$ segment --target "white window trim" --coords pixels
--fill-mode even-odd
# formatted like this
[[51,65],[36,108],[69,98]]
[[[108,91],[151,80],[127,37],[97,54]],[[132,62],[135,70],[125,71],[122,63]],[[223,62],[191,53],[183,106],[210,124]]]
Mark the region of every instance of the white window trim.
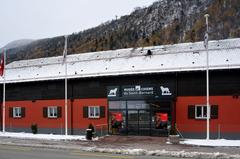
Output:
[[[100,118],[100,106],[88,106],[88,118]],[[90,112],[90,108],[94,108],[94,115],[92,116]],[[96,115],[96,108],[98,108],[99,112],[98,111],[98,115]]]
[[[202,115],[204,114],[204,107],[208,107],[205,105],[195,105],[195,119],[207,119],[207,115],[205,116]],[[197,107],[201,107],[201,114],[202,116],[200,117],[197,116]],[[210,109],[210,111],[211,111],[211,110]],[[211,115],[211,112],[210,113]]]
[[[48,106],[47,108],[47,112],[48,118],[57,118],[58,116],[58,111],[57,106]],[[50,114],[50,109],[54,110],[53,111],[53,115]],[[54,115],[55,113],[56,115],[57,116]],[[56,113],[55,111],[56,109]]]
[[[21,118],[22,116],[22,112],[21,107],[13,107],[13,118]],[[20,114],[21,114],[21,115],[20,116]]]

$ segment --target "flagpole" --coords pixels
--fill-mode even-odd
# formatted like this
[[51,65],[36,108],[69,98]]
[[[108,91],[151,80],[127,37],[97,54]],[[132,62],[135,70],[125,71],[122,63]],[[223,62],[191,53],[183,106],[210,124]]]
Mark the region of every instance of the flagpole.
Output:
[[[210,111],[209,96],[209,60],[208,45],[208,39],[205,39],[207,40],[206,43],[207,41],[206,46],[206,97],[207,113],[207,129],[206,140],[209,140],[210,132]],[[205,14],[206,22],[206,28],[207,32],[206,30],[207,38],[208,38],[208,19],[209,15],[207,14]]]
[[67,95],[67,87],[68,89],[67,84],[67,40],[68,36],[66,34],[65,39],[65,40],[64,52],[65,50],[64,55],[65,60],[64,58],[65,66],[65,135],[68,135],[68,112],[67,114],[68,110],[68,108],[67,104],[68,106]]
[[5,77],[5,72],[6,58],[6,50],[4,47],[3,55],[4,53],[3,58],[4,56],[3,60],[4,64],[3,71],[3,108],[2,123],[2,132],[5,133],[5,108],[6,110],[5,105],[5,82],[6,84]]

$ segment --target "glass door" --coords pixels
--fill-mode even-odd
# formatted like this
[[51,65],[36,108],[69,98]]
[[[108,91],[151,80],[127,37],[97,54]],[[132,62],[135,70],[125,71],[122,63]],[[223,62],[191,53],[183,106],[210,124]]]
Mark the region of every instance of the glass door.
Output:
[[150,135],[150,110],[138,110],[138,114],[139,126],[138,124],[139,130],[139,135]]
[[169,127],[171,124],[172,115],[171,110],[171,102],[162,102],[156,101],[150,102],[137,100],[133,101],[109,101],[109,134],[119,134],[140,135],[144,135],[149,136],[147,135],[158,136],[167,136]]
[[128,117],[127,121],[128,127],[128,134],[133,135],[149,135],[150,133],[150,109],[149,104],[145,101],[139,101],[135,100],[137,101],[127,101]]
[[138,110],[128,110],[128,124],[127,122],[128,126],[128,134],[131,135],[137,135],[138,133],[138,127],[139,123],[138,118],[139,118],[138,114]]

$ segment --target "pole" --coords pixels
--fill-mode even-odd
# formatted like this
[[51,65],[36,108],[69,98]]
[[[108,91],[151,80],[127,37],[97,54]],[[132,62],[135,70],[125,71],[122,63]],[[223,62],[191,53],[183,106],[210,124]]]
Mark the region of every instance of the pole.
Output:
[[[208,45],[208,39],[207,39],[206,46],[206,97],[207,113],[207,129],[206,140],[209,140],[210,132],[210,111],[209,96],[209,60]],[[209,15],[207,14],[205,14],[206,22],[206,29],[207,31],[206,30],[207,37],[205,37],[208,38],[208,19]]]
[[6,61],[6,50],[4,47],[4,56],[3,54],[4,58],[4,62],[3,60],[4,64],[3,75],[3,108],[2,123],[2,132],[5,133],[5,113],[6,109],[5,106],[6,108],[5,103],[5,82],[6,84],[5,75],[5,71],[6,67],[5,69]]
[[68,135],[68,108],[67,104],[68,106],[67,95],[67,40],[68,36],[65,36],[65,45],[64,49],[65,53],[65,62],[64,60],[65,64],[65,135]]
[[68,113],[67,104],[68,104],[67,99],[67,36],[65,36],[65,48],[64,48],[66,52],[65,55],[66,53],[65,62],[65,135],[68,135],[68,115],[67,111]]

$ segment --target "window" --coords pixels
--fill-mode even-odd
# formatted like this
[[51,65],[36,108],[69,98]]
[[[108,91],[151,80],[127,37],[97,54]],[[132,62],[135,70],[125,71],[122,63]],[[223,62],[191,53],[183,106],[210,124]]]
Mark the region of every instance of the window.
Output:
[[[191,119],[207,119],[207,106],[205,105],[189,105],[188,108],[188,118]],[[210,108],[210,118],[213,119],[218,119],[218,105],[211,105]]]
[[109,101],[109,109],[126,109],[126,101]]
[[21,118],[22,116],[22,114],[21,107],[13,107],[13,117],[16,118]]
[[105,118],[105,106],[84,106],[83,109],[83,118]]
[[207,106],[203,105],[196,105],[195,108],[195,118],[198,119],[207,119]]
[[91,118],[99,118],[100,116],[100,107],[98,106],[89,106],[88,109],[88,117]]
[[62,114],[62,108],[57,106],[51,106],[47,107],[43,107],[43,117],[46,118],[61,118]]
[[48,118],[57,118],[57,107],[48,107]]
[[24,118],[25,116],[25,107],[9,107],[9,117],[12,118]]

